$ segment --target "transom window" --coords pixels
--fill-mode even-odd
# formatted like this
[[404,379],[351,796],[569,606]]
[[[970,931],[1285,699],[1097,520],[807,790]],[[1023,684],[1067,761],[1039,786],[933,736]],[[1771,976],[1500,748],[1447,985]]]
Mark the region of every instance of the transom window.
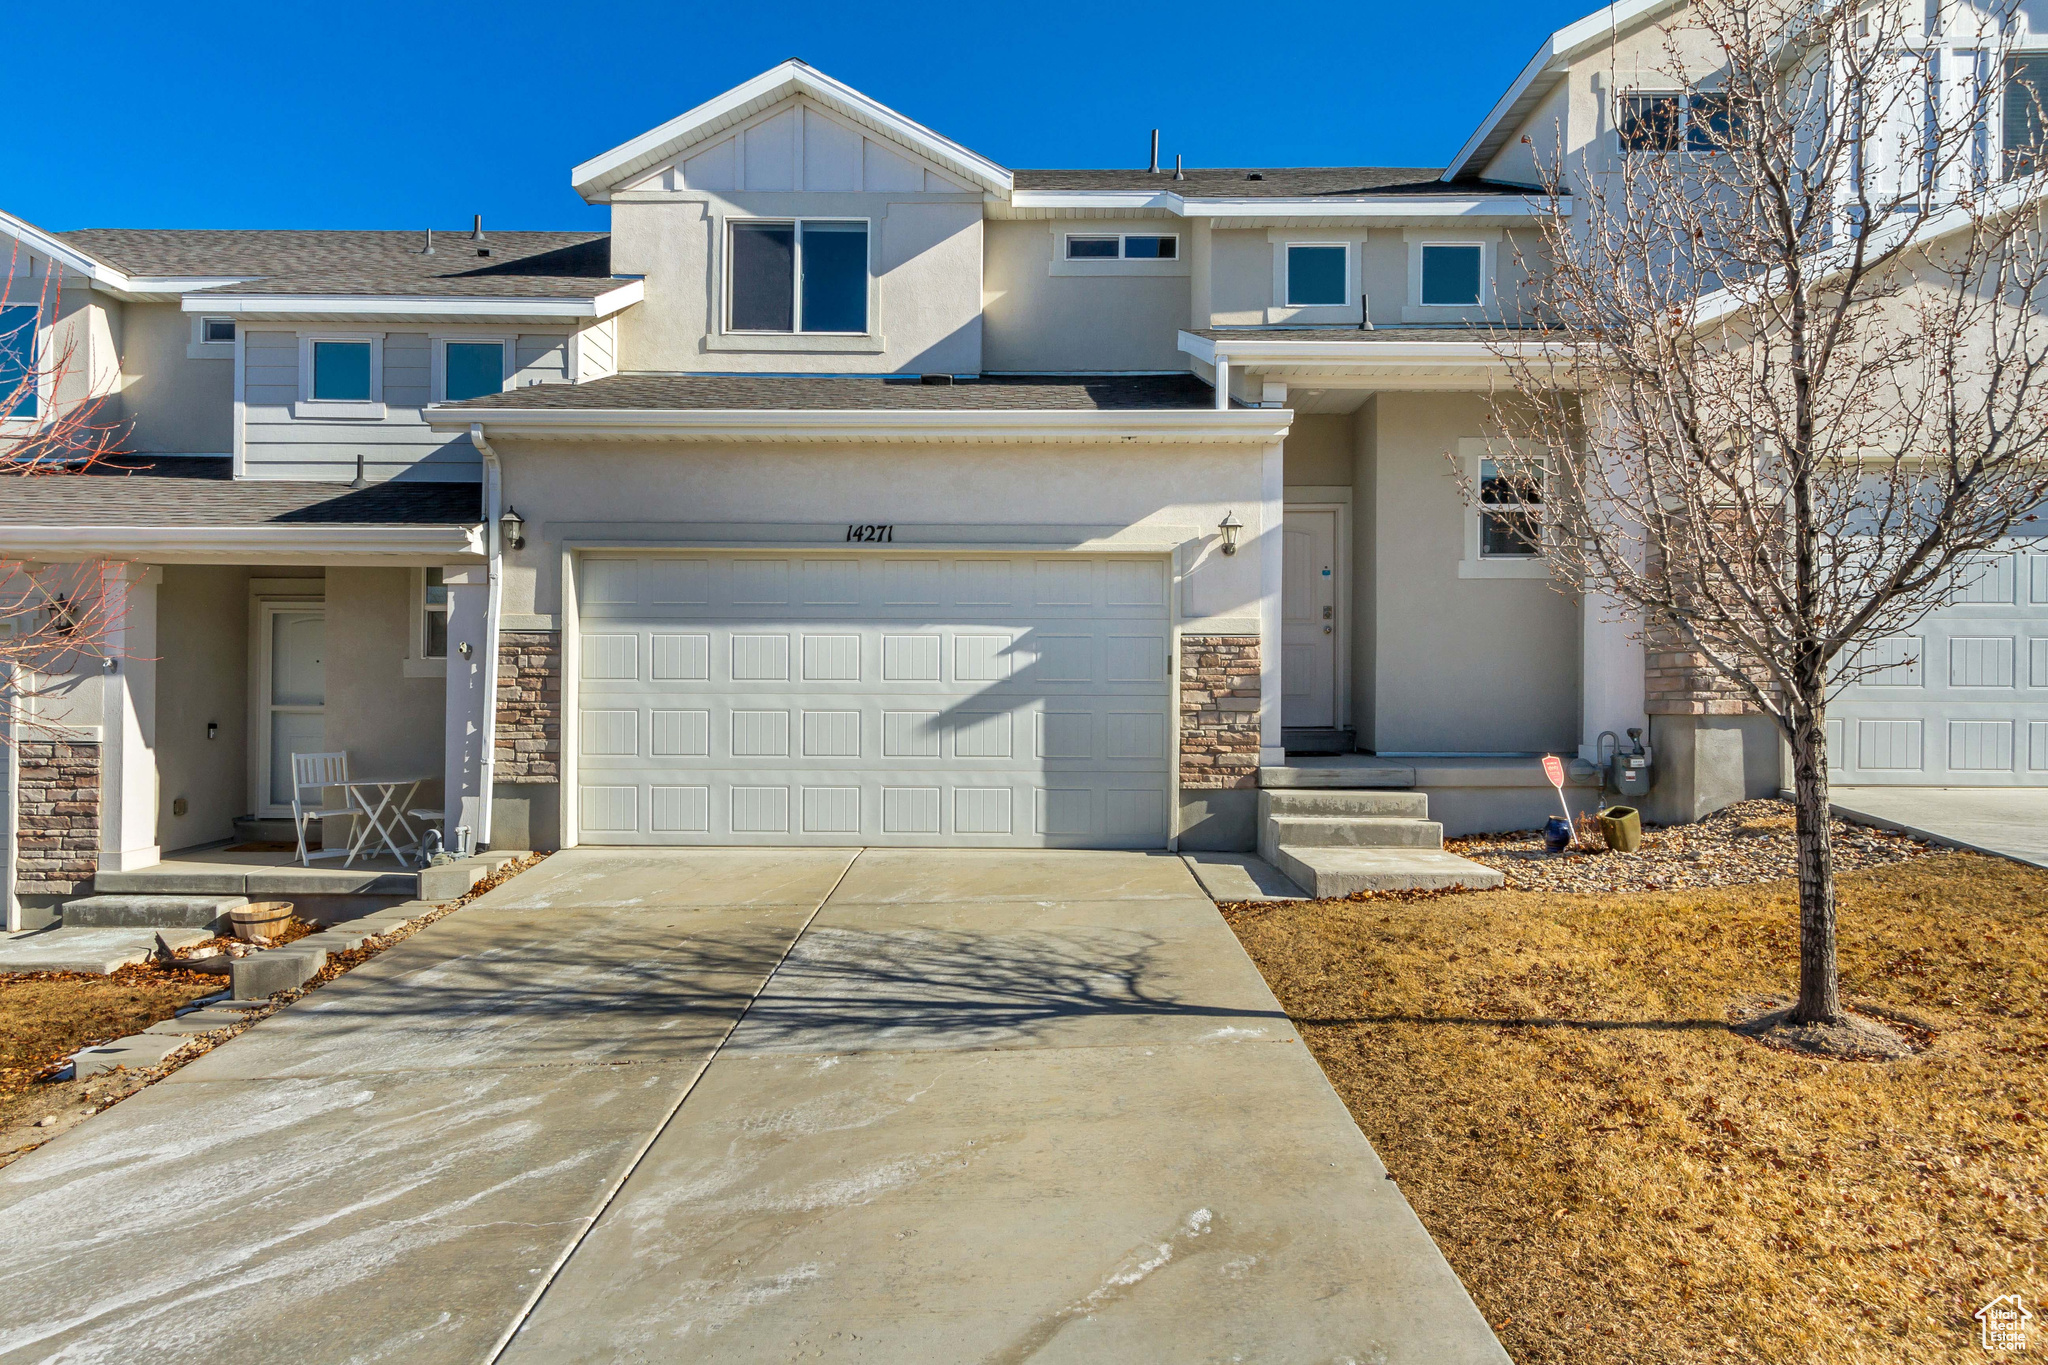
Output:
[[1529,559],[1540,555],[1540,523],[1542,496],[1540,485],[1525,475],[1519,478],[1503,473],[1493,459],[1481,459],[1479,467],[1479,554],[1484,559]]
[[1066,259],[1071,260],[1177,260],[1178,235],[1140,234],[1071,234],[1066,237]]
[[202,324],[202,338],[205,343],[220,344],[224,343],[231,344],[235,339],[235,323],[232,319],[206,318]]
[[368,402],[372,397],[372,345],[366,341],[319,341],[312,342],[313,354],[311,396],[314,400]]
[[1344,305],[1348,300],[1347,275],[1348,248],[1341,244],[1289,244],[1286,249],[1286,302],[1288,306],[1321,306]]
[[448,589],[444,582],[444,570],[440,567],[429,567],[423,570],[423,585],[420,616],[421,626],[420,652],[423,659],[443,659],[447,657],[448,623]]
[[505,347],[502,342],[449,341],[445,343],[444,368],[445,400],[452,402],[499,393],[504,389]]
[[738,332],[865,334],[868,330],[869,256],[867,223],[859,221],[819,220],[744,220],[730,225],[728,330]]
[[39,306],[29,305],[0,306],[0,418],[34,418],[39,412],[38,334]]
[[1483,247],[1479,244],[1424,244],[1421,248],[1421,303],[1430,306],[1475,306],[1483,302]]

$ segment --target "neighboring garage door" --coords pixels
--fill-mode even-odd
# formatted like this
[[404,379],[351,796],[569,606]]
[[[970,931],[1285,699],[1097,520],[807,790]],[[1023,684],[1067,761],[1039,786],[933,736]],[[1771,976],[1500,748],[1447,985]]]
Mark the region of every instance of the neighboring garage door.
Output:
[[579,570],[579,693],[574,727],[579,839],[592,844],[789,844],[1032,847],[1160,847],[1165,844],[1171,723],[1167,572],[1162,558],[1062,555],[680,553],[583,556]]
[[2040,541],[2013,541],[1978,574],[1961,599],[1927,619],[1910,634],[1879,643],[1871,653],[1884,669],[1849,687],[1830,709],[1830,747],[1836,782],[1873,785],[1990,786],[2048,785],[2048,554]]

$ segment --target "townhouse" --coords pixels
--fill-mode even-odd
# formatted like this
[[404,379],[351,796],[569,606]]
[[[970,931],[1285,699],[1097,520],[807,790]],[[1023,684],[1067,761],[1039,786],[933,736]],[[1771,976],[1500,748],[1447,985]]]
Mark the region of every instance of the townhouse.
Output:
[[[1645,653],[1625,620],[1556,586],[1528,529],[1541,504],[1487,485],[1487,394],[1502,374],[1472,324],[1514,320],[1539,216],[1538,161],[1560,148],[1588,176],[1644,151],[1616,133],[1629,101],[1689,99],[1656,79],[1670,5],[1636,0],[1552,34],[1445,168],[1011,170],[800,62],[787,62],[572,170],[575,192],[610,209],[610,231],[48,231],[0,214],[16,271],[0,330],[14,363],[50,376],[0,427],[18,433],[93,395],[124,429],[126,455],[83,475],[10,480],[0,491],[0,552],[59,586],[91,566],[120,605],[116,639],[48,664],[35,719],[17,727],[5,772],[11,923],[32,923],[100,877],[154,867],[176,851],[275,835],[291,809],[293,753],[345,750],[356,771],[427,779],[417,799],[481,845],[832,844],[1250,849],[1262,841],[1262,790],[1412,791],[1450,833],[1536,824],[1555,801],[1533,757],[1570,755],[1580,803],[1595,801],[1602,736],[1646,728],[1654,757],[1650,815],[1674,821],[1780,786],[1775,733],[1677,660]],[[1858,781],[2039,784],[2048,768],[2048,561],[2022,544],[1931,632],[2007,642],[1987,674],[1927,669],[1844,701],[1844,774]]]

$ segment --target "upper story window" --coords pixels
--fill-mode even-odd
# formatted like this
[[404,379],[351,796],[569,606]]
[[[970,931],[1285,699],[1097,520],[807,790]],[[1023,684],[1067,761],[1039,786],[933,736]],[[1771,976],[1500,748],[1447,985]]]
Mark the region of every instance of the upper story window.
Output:
[[1476,243],[1425,243],[1420,247],[1420,303],[1426,306],[1477,306],[1483,302],[1483,245]]
[[2038,167],[2044,135],[2044,110],[2048,110],[2048,52],[2008,57],[2006,64],[2006,80],[2002,111],[2002,146],[2005,174],[2010,177],[2031,174]]
[[1730,98],[1723,92],[1680,93],[1680,92],[1626,94],[1619,97],[1616,119],[1621,149],[1628,153],[1709,153],[1726,143],[1735,130]]
[[444,342],[442,401],[455,402],[502,392],[504,388],[507,348],[503,341],[449,341]]
[[1291,307],[1343,305],[1348,302],[1347,272],[1348,248],[1342,244],[1289,244],[1286,249],[1286,304]]
[[204,318],[201,325],[201,341],[207,344],[232,344],[235,339],[235,323],[232,319],[222,318]]
[[39,413],[38,324],[41,310],[36,304],[0,306],[0,418],[35,418]]
[[1178,260],[1178,237],[1171,234],[1069,234],[1066,238],[1066,260]]
[[867,222],[836,220],[745,220],[730,224],[730,273],[727,330],[739,332],[865,334],[868,330],[869,259]]
[[317,340],[312,343],[312,372],[310,397],[316,401],[369,402],[372,398],[372,345],[367,341],[339,341]]

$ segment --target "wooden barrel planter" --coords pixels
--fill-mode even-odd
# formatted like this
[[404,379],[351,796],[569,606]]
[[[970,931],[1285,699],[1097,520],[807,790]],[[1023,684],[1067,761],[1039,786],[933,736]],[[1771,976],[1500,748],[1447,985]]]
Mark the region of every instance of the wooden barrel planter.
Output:
[[247,942],[266,942],[281,936],[293,919],[293,904],[289,902],[257,902],[228,912],[234,936]]

